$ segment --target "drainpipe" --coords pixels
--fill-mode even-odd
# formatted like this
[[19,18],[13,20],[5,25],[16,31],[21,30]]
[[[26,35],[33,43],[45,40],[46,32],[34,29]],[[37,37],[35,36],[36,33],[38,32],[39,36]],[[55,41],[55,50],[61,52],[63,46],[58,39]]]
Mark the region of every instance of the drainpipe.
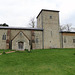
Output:
[[63,49],[63,33],[61,33],[61,35],[62,47]]

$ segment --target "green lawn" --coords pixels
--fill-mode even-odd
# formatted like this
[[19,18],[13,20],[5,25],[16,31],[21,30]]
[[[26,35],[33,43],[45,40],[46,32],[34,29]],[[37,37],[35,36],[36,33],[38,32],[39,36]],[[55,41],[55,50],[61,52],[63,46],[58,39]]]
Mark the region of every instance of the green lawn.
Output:
[[3,53],[3,51],[7,52],[11,50],[4,50],[0,49],[0,53]]
[[17,50],[17,52],[3,55],[0,55],[0,75],[75,75],[75,49],[50,49],[50,50],[48,49],[46,50],[33,50],[29,53],[26,51],[22,52],[18,52]]

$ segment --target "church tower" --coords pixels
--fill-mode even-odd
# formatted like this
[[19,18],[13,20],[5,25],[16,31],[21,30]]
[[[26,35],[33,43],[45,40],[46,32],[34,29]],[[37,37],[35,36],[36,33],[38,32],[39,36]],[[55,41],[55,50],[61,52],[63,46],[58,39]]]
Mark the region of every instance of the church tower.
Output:
[[59,27],[59,11],[52,10],[48,10],[42,9],[40,13],[38,14],[37,19],[37,26],[38,28],[42,28],[43,29],[42,36],[43,36],[42,39],[42,46],[44,49],[51,48],[60,48],[60,40]]

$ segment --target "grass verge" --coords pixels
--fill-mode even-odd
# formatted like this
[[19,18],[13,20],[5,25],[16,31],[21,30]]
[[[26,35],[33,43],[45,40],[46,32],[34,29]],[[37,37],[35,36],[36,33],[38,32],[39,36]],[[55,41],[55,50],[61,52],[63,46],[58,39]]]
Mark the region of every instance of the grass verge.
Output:
[[29,54],[27,51],[21,52],[17,51],[14,53],[7,54],[3,55],[0,56],[0,74],[3,75],[75,75],[75,49],[47,49],[43,50],[32,50]]

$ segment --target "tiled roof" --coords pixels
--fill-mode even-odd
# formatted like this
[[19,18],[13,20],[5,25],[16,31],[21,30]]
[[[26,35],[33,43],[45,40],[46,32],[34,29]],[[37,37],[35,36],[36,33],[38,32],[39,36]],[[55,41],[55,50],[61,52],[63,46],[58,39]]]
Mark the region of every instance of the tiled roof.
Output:
[[74,31],[60,31],[60,33],[75,33]]

